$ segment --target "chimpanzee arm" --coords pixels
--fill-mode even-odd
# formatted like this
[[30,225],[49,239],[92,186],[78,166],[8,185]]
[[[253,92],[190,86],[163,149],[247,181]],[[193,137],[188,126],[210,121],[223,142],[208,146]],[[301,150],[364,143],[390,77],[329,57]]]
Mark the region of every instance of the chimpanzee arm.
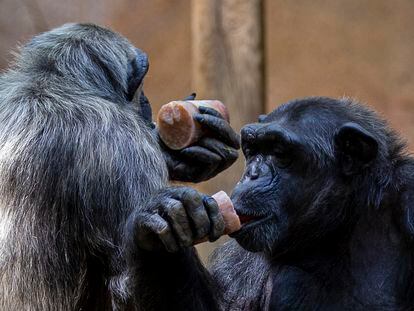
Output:
[[210,275],[199,260],[194,247],[174,253],[142,251],[136,254],[135,260],[135,266],[131,267],[132,271],[129,271],[134,278],[131,295],[135,305],[140,305],[142,310],[206,310],[210,311],[219,310],[219,297],[217,297],[217,287]]
[[128,219],[125,231],[125,248],[127,263],[129,270],[132,299],[146,310],[219,310],[218,286],[199,260],[193,245],[195,241],[207,236],[212,240],[216,239],[223,233],[224,223],[216,202],[212,198],[202,195],[195,190],[187,187],[170,187],[162,190],[149,201],[145,208],[135,210]]

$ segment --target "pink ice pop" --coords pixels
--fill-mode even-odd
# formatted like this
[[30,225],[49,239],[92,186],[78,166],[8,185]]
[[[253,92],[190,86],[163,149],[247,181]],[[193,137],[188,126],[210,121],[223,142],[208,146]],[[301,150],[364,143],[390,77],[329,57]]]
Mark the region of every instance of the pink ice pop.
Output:
[[160,136],[164,143],[170,148],[174,150],[180,150],[192,144],[201,138],[204,133],[201,126],[193,118],[194,114],[198,113],[198,107],[203,106],[215,109],[217,111],[229,122],[229,114],[227,109],[222,102],[215,100],[192,100],[190,101],[173,101],[162,106],[157,117],[157,123]]
[[[241,228],[240,220],[235,210],[231,200],[227,194],[223,191],[220,191],[215,194],[211,195],[216,201],[219,207],[219,210],[222,215],[224,220],[225,226],[224,234],[227,235],[237,231]],[[208,241],[208,236],[202,239],[195,242],[197,244]]]

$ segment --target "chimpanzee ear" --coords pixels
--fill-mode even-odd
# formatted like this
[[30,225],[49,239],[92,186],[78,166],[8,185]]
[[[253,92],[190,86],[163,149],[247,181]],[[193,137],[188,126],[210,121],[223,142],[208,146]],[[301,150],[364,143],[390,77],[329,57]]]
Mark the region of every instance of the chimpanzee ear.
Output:
[[370,162],[376,158],[378,151],[378,142],[370,133],[360,126],[358,124],[350,122],[345,124],[339,129],[335,135],[335,145],[336,153],[339,158],[339,161],[344,173],[348,175],[356,174],[361,171],[364,167],[368,166]]
[[409,189],[401,193],[401,203],[400,209],[396,209],[400,214],[398,219],[400,219],[400,226],[405,234],[406,232],[407,237],[410,241],[414,242],[414,189]]
[[267,116],[266,114],[261,114],[260,116],[259,114],[258,121],[260,123],[266,122],[265,121],[265,120]]

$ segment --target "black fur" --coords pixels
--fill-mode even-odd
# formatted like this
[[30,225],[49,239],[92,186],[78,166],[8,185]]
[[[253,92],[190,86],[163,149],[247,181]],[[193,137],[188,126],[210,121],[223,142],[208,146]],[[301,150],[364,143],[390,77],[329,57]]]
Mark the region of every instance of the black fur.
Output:
[[[165,261],[166,271],[176,271],[174,279],[194,286],[187,296],[198,302],[191,310],[217,310],[241,311],[264,310],[410,310],[414,307],[413,239],[414,227],[413,214],[414,160],[404,152],[405,147],[396,134],[374,112],[350,99],[308,98],[293,101],[281,106],[258,123],[246,125],[242,130],[242,145],[246,160],[245,173],[232,194],[234,205],[243,223],[242,229],[232,235],[234,239],[216,251],[209,274],[201,269],[188,269],[191,264],[193,268],[200,267],[199,263],[188,260],[189,252],[178,251]],[[180,307],[186,311],[189,305]]]
[[256,217],[233,236],[242,246],[257,253],[246,253],[233,242],[220,251],[212,270],[216,279],[225,289],[224,310],[350,310],[410,310],[414,308],[414,265],[413,256],[414,160],[404,152],[405,146],[384,121],[367,108],[349,99],[308,98],[293,101],[283,105],[257,123],[246,126],[242,131],[242,145],[246,158],[246,172],[232,195],[238,214]]

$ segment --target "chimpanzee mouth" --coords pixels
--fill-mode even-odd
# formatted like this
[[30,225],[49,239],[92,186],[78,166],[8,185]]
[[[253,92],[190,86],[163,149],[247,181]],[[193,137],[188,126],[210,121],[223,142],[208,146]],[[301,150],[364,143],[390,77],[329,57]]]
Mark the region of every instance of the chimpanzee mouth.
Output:
[[271,215],[260,215],[262,216],[246,215],[238,214],[241,224],[242,225],[240,229],[234,233],[230,234],[230,237],[234,238],[248,232],[249,230],[261,225],[266,222],[273,218],[273,216]]
[[242,229],[255,226],[260,224],[263,222],[267,221],[268,219],[272,217],[273,216],[261,215],[254,215],[238,214],[242,227]]
[[245,225],[249,223],[259,219],[261,218],[260,216],[248,215],[238,215],[240,220],[240,223],[243,225]]

